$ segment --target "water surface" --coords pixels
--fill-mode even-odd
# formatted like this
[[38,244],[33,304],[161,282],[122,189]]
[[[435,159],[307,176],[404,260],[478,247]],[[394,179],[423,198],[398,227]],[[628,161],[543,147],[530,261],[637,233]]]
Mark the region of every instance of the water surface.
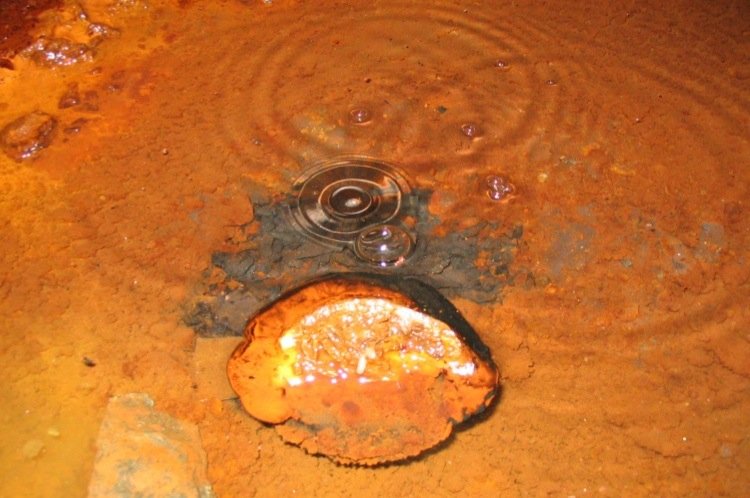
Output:
[[[744,1],[694,2],[410,2],[89,0],[78,4],[64,2],[34,26],[31,39],[49,41],[13,56],[0,69],[0,128],[34,111],[48,114],[56,124],[48,146],[16,161],[10,153],[0,155],[0,304],[1,404],[0,493],[4,496],[85,496],[94,463],[97,434],[109,397],[130,392],[148,393],[161,411],[198,426],[207,458],[207,476],[218,496],[742,496],[750,486],[749,392],[750,386],[750,223],[748,219],[750,168],[750,7]],[[467,296],[452,298],[492,350],[503,374],[503,399],[483,421],[457,434],[446,447],[408,464],[372,469],[342,467],[282,443],[272,430],[247,416],[235,401],[199,389],[195,332],[182,321],[188,309],[213,280],[211,254],[251,248],[258,229],[252,222],[257,198],[287,192],[296,178],[315,163],[340,154],[364,154],[399,165],[419,188],[430,190],[429,214],[438,221],[432,236],[443,237],[489,222],[501,234],[522,226],[523,233],[494,299],[481,305]],[[494,175],[515,186],[513,199],[496,203],[487,192],[486,177]],[[475,266],[487,267],[481,250]]]

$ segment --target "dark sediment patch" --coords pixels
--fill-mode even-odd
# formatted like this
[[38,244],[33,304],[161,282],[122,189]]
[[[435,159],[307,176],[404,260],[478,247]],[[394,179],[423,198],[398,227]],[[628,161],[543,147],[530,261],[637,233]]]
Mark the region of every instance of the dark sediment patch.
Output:
[[[40,14],[49,9],[58,7],[62,4],[61,0],[3,0],[0,4],[0,60],[9,59],[32,43],[33,38],[30,32],[36,25]],[[2,67],[9,68],[4,63]]]
[[434,287],[450,298],[461,297],[480,303],[496,302],[501,299],[501,288],[512,283],[514,278],[511,267],[515,252],[523,235],[523,227],[519,225],[509,229],[496,222],[478,220],[472,225],[437,236],[434,232],[440,221],[429,215],[427,207],[430,192],[418,191],[410,214],[417,220],[414,228],[419,242],[413,254],[403,266],[392,268],[376,268],[363,262],[348,248],[321,245],[298,231],[290,219],[288,198],[281,196],[274,199],[255,199],[253,221],[259,227],[247,242],[246,249],[236,252],[215,252],[211,258],[211,268],[205,276],[205,285],[188,305],[185,322],[203,336],[222,336],[241,335],[248,319],[265,305],[281,296],[284,290],[332,273],[367,271],[419,279]]

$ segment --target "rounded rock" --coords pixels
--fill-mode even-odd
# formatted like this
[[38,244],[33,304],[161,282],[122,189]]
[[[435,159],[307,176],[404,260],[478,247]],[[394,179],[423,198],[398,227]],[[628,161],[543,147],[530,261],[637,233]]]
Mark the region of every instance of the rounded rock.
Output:
[[20,161],[32,158],[51,143],[57,123],[54,117],[44,112],[36,111],[20,117],[6,125],[0,132],[0,146],[5,154],[16,161]]
[[236,349],[228,363],[228,376],[245,409],[254,417],[275,427],[284,440],[300,446],[310,453],[323,455],[344,464],[374,465],[413,457],[445,440],[457,424],[486,409],[499,393],[498,372],[488,349],[455,307],[433,288],[415,279],[382,274],[332,274],[293,290],[252,318],[245,331],[245,341]]

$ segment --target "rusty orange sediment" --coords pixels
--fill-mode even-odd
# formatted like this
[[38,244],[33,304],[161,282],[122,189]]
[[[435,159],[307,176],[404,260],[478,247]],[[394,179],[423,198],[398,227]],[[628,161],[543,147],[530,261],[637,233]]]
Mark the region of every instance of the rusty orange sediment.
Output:
[[[748,213],[750,82],[748,2],[588,2],[300,1],[65,0],[59,3],[0,1],[0,30],[11,25],[11,36],[0,35],[0,431],[0,496],[85,496],[97,457],[97,437],[111,399],[138,392],[154,402],[145,412],[192,426],[207,459],[196,458],[217,496],[513,496],[744,497],[750,485],[749,406],[750,220]],[[482,338],[499,368],[503,399],[438,446],[393,465],[353,466],[336,463],[382,459],[365,451],[363,423],[403,397],[384,383],[377,407],[355,399],[359,386],[304,382],[259,413],[257,399],[236,396],[226,380],[227,363],[247,321],[321,254],[311,246],[300,246],[306,257],[287,260],[272,239],[285,234],[267,204],[313,164],[344,154],[372,156],[402,167],[435,223],[415,227],[407,217],[398,226],[416,232],[415,247],[394,274],[423,268]],[[452,430],[458,407],[477,408],[474,388],[427,368],[419,374],[400,372],[424,388],[414,392],[429,429],[409,440],[405,411],[387,452],[390,459],[420,452]],[[299,340],[305,316],[317,317],[314,306],[279,327],[270,315],[257,315],[273,343],[271,358],[283,358],[283,343],[298,359],[319,349]],[[399,367],[392,352],[361,348],[341,359],[347,370],[366,376]],[[186,309],[214,298],[213,329],[187,326]],[[348,249],[324,255],[334,271],[345,271],[356,256]],[[310,416],[329,417],[329,427],[343,430],[341,440],[316,433]],[[268,389],[298,383],[297,362]],[[334,311],[360,305],[346,298],[318,303]],[[449,240],[440,250],[420,252],[420,243]],[[388,301],[413,310],[408,301],[389,293]],[[18,4],[49,9],[5,12]],[[419,398],[427,387],[440,396]],[[476,392],[493,392],[489,382]]]

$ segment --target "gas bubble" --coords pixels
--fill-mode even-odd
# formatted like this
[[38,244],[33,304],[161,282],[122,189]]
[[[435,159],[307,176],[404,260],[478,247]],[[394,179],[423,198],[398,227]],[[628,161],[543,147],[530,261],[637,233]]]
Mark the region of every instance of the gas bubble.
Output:
[[349,115],[349,119],[352,123],[357,124],[364,124],[372,120],[372,114],[368,109],[360,107],[350,109]]
[[471,123],[466,123],[461,126],[461,130],[464,135],[468,137],[473,138],[477,137],[480,133],[479,128],[475,124]]
[[413,250],[414,242],[411,236],[406,230],[394,225],[378,225],[364,230],[360,233],[355,241],[355,253],[362,261],[381,267],[398,266],[404,263]]
[[497,175],[490,175],[485,180],[486,192],[489,198],[495,201],[500,201],[509,199],[515,192],[515,186],[505,177]]

